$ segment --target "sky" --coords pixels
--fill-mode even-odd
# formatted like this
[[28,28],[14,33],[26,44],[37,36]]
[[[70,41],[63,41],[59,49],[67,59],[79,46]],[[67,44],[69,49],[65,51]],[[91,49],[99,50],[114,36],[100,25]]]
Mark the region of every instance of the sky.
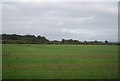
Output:
[[63,38],[66,39],[74,39],[82,41],[86,40],[91,41],[98,40],[102,41],[107,40],[111,42],[117,42],[118,40],[118,3],[116,2],[3,2],[2,5],[2,21],[0,19],[0,23],[2,22],[2,33],[13,34],[19,34],[21,35],[30,34],[38,36],[39,35],[44,36],[48,39],[51,40],[62,40]]

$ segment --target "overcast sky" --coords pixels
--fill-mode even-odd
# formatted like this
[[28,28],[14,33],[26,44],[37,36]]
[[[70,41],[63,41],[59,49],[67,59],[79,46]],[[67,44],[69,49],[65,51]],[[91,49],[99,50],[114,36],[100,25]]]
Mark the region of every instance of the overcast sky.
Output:
[[13,34],[18,34],[22,35],[29,34],[45,36],[47,38],[51,40],[62,40],[62,38],[67,39],[75,39],[84,41],[85,40],[100,40],[102,41],[107,40],[113,42],[118,41],[118,7],[117,2],[101,2],[103,3],[97,2],[5,2],[2,7],[3,11],[2,9],[2,22],[3,26],[2,33]]

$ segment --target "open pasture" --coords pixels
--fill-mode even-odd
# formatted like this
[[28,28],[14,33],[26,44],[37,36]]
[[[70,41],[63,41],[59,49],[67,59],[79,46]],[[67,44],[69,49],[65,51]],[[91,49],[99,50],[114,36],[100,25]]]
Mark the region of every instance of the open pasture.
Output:
[[30,44],[32,45],[24,44],[4,44],[2,45],[3,63],[3,75],[2,73],[3,79],[117,79],[118,77],[118,46],[112,45],[50,45]]

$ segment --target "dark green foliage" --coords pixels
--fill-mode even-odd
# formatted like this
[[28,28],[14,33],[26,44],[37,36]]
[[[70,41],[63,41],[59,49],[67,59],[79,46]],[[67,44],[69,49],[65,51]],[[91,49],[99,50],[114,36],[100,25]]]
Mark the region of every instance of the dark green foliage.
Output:
[[2,34],[2,43],[4,44],[8,43],[6,44],[45,44],[50,40],[48,40],[44,37],[39,36],[37,37],[33,35],[22,35],[24,36],[13,34],[12,35],[6,34]]
[[85,40],[84,42],[80,42],[79,40],[67,39],[62,39],[62,41],[56,41],[58,40],[50,41],[43,36],[40,36],[40,35],[36,37],[37,36],[31,35],[23,35],[9,34],[2,34],[2,43],[5,44],[76,44],[80,45],[78,44],[85,45],[105,45],[110,44],[111,46],[111,44],[115,45],[118,43],[111,43],[106,40],[104,41],[106,42],[96,41],[98,40],[93,41],[89,41],[89,42]]
[[108,43],[107,39],[106,41],[105,39],[105,43]]

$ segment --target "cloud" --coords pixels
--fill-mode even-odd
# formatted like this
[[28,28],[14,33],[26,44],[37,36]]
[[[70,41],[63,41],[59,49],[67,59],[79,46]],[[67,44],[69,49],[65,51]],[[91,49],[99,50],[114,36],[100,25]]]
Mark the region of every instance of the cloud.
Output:
[[3,33],[7,33],[26,34],[32,34],[46,36],[48,39],[53,40],[60,40],[63,38],[67,38],[67,39],[71,38],[81,40],[100,40],[117,41],[118,37],[117,33],[118,29],[117,16],[118,11],[117,10],[117,3],[99,3],[85,2],[87,3],[81,2],[77,2],[79,3],[73,2],[37,2],[33,3],[21,2],[17,2],[13,3],[3,3]]
[[120,0],[5,0],[2,2],[118,2]]
[[[2,13],[0,13],[0,33],[2,33]],[[2,3],[0,3],[0,12],[2,12]]]

